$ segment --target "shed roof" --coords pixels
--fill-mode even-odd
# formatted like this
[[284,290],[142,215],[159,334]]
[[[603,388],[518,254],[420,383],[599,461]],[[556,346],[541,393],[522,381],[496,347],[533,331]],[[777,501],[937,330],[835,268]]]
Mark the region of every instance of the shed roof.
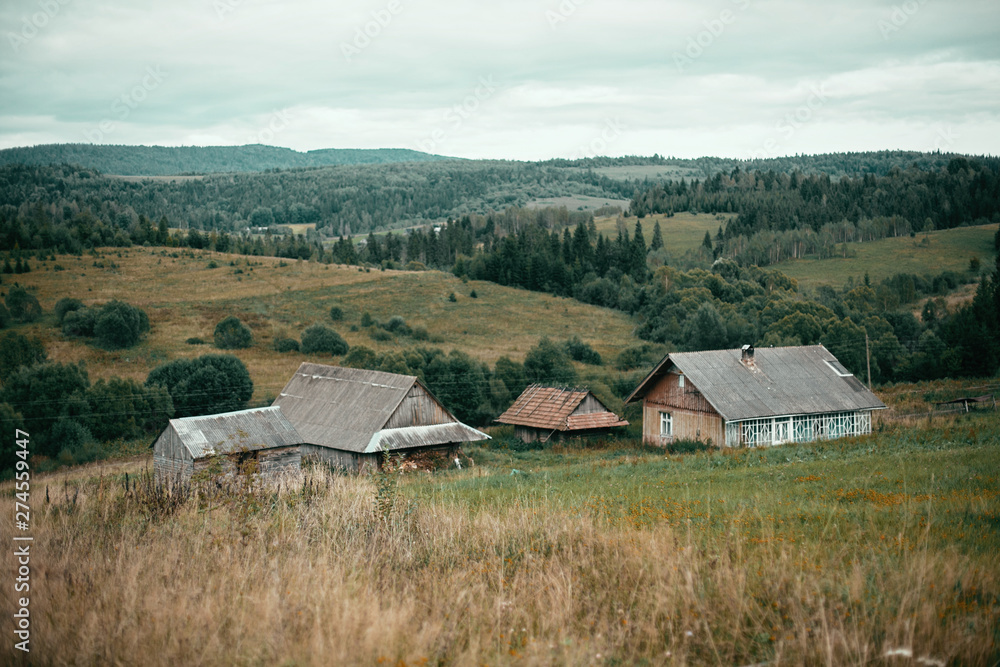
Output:
[[[570,431],[625,426],[629,424],[610,411],[576,415],[572,415],[591,392],[587,390],[549,387],[533,384],[524,390],[511,407],[497,418],[497,422],[507,424],[560,431]],[[595,400],[604,407],[595,396]]]
[[684,375],[726,421],[736,421],[762,417],[885,409],[885,405],[855,377],[847,372],[824,346],[808,346],[758,349],[753,352],[753,364],[743,364],[741,349],[668,354],[629,396],[627,402],[639,401],[658,379],[675,368]]
[[[487,435],[462,424],[442,406],[450,421],[463,429],[426,429],[409,433],[413,429],[384,429],[387,423],[414,385],[434,398],[416,377],[376,371],[303,363],[273,403],[281,408],[308,444],[361,453],[368,452],[373,440],[380,432],[386,434],[390,431],[407,431],[396,436],[378,436],[386,450],[439,445],[489,439]],[[461,437],[454,439],[461,431]]]
[[292,446],[296,446],[302,443],[300,435],[278,407],[273,406],[220,414],[174,419],[170,420],[168,427],[176,432],[182,444],[195,459],[216,454],[222,454],[243,450],[252,451]]

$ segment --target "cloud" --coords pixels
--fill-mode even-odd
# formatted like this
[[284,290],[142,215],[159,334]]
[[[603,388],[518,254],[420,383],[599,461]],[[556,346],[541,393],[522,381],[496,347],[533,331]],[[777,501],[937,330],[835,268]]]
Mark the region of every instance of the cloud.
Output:
[[[246,143],[249,137],[272,137],[274,143],[302,150],[329,147],[435,146],[435,151],[467,157],[538,158],[575,155],[616,119],[628,127],[606,145],[610,154],[739,155],[778,132],[782,121],[808,103],[814,87],[822,86],[824,101],[785,143],[789,150],[870,150],[920,147],[935,124],[962,127],[962,144],[971,152],[999,152],[1000,51],[994,9],[977,0],[881,2],[836,0],[818,5],[784,0],[654,1],[638,0],[522,0],[480,5],[454,0],[370,0],[360,3],[260,0],[187,0],[175,3],[86,0],[10,0],[0,8],[5,54],[0,60],[0,146],[94,139],[114,143]],[[484,76],[496,82],[496,88],[469,113],[456,115]],[[270,129],[275,113],[292,115],[280,132]],[[149,70],[164,73],[157,86],[150,86]]]

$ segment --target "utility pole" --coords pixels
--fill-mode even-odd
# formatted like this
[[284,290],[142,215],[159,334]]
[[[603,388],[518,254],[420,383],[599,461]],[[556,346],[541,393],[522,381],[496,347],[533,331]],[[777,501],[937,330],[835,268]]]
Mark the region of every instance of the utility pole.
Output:
[[866,338],[866,353],[867,371],[868,387],[871,392],[872,389],[871,378],[870,355],[869,342],[869,338],[867,330],[865,334]]

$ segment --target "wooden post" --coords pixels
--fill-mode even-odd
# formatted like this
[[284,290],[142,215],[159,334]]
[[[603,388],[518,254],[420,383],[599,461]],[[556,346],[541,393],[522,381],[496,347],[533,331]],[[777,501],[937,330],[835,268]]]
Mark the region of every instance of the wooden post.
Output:
[[865,334],[866,338],[866,351],[867,371],[868,387],[870,391],[872,390],[871,375],[870,364],[870,360],[869,339],[867,330]]

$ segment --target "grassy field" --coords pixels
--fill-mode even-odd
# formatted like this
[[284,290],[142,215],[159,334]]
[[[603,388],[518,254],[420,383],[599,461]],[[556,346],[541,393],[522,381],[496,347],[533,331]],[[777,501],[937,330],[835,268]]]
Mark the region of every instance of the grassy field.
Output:
[[[636,340],[631,334],[635,324],[627,315],[562,298],[475,281],[465,282],[442,272],[361,271],[357,268],[265,258],[245,258],[202,251],[169,252],[158,249],[136,248],[104,251],[101,256],[59,256],[55,262],[37,263],[33,272],[17,276],[17,282],[34,290],[46,315],[41,321],[18,329],[42,339],[52,360],[66,362],[85,361],[92,380],[113,375],[142,380],[154,366],[174,358],[191,357],[215,351],[211,344],[216,323],[234,313],[253,330],[255,347],[237,352],[255,381],[255,400],[275,395],[307,355],[275,353],[270,347],[275,337],[299,337],[307,326],[319,322],[335,328],[352,345],[364,345],[379,351],[422,344],[461,350],[490,364],[503,355],[519,360],[545,335],[560,341],[577,334],[608,358]],[[118,298],[147,310],[153,329],[136,348],[111,352],[62,336],[51,313],[58,298],[77,297],[88,305]],[[435,339],[429,344],[406,339],[376,343],[364,331],[350,332],[366,311],[383,322],[398,314],[411,326],[424,326]],[[329,320],[329,308],[336,305],[344,309],[345,319],[337,324]],[[201,337],[209,345],[187,345],[186,339]],[[334,357],[311,357],[309,361],[334,362]]]
[[993,240],[996,230],[995,224],[922,233],[914,237],[891,238],[873,242],[848,244],[849,258],[843,258],[791,260],[777,264],[773,267],[798,280],[801,287],[814,288],[824,284],[840,289],[850,277],[859,280],[868,272],[872,281],[880,281],[897,273],[929,274],[935,275],[948,270],[967,274],[972,257],[979,257],[983,267],[989,268],[995,255]]
[[[652,237],[654,225],[659,221],[665,247],[672,255],[679,256],[701,245],[706,231],[714,238],[720,226],[724,227],[731,214],[697,214],[682,212],[670,217],[662,214],[650,215],[641,220],[645,240],[648,245]],[[617,237],[618,230],[616,217],[597,218],[595,222],[598,232],[613,239]],[[631,236],[634,232],[637,217],[625,218],[624,223]]]
[[625,211],[629,208],[630,200],[607,198],[600,198],[584,195],[573,195],[569,196],[540,198],[528,203],[527,208],[565,207],[570,211],[581,211],[594,210],[606,206],[616,206]]
[[[995,560],[1000,546],[1000,422],[991,416],[944,419],[922,428],[891,426],[872,436],[805,446],[679,455],[638,448],[631,441],[517,452],[500,437],[491,449],[467,449],[476,464],[464,470],[354,478],[310,472],[277,488],[235,490],[230,496],[201,496],[176,505],[148,490],[141,474],[148,459],[59,472],[32,480],[31,656],[41,663],[245,664],[432,665],[855,664],[892,665],[995,664],[1000,657],[1000,579]],[[0,486],[0,512],[14,516],[13,485]],[[13,586],[0,587],[0,604],[14,609]],[[0,539],[11,545],[12,522],[0,522]],[[14,572],[14,556],[9,549],[4,566]],[[11,661],[12,641],[0,649]]]

